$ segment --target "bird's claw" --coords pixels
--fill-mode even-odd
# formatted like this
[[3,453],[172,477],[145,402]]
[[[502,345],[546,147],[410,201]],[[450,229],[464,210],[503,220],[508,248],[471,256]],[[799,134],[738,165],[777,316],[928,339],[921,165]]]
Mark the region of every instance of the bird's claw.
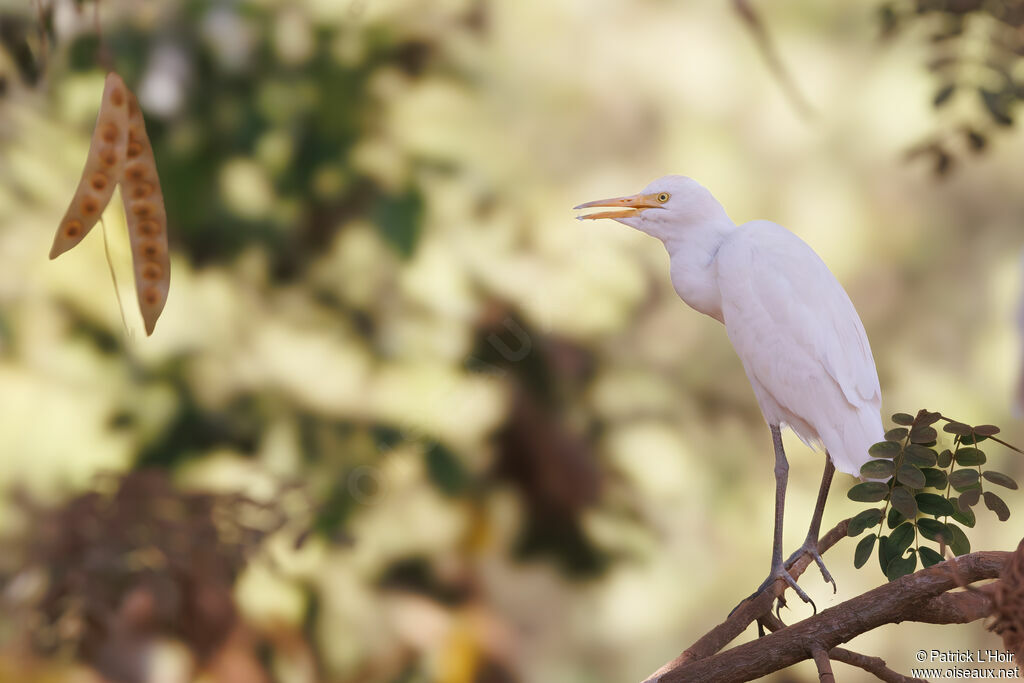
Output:
[[809,539],[799,548],[785,561],[784,565],[787,570],[791,569],[801,555],[806,554],[810,555],[815,562],[819,569],[825,582],[832,585],[834,595],[837,591],[837,585],[834,579],[828,570],[818,550],[817,542]]
[[[766,589],[773,585],[777,580],[781,579],[785,581],[804,602],[810,604],[815,615],[816,613],[816,606],[814,602],[798,584],[794,578],[790,575],[785,565],[780,564],[778,567],[773,569],[769,575],[755,591],[749,596],[743,600],[731,610],[728,616],[731,616],[735,612],[745,603],[757,597]],[[776,599],[776,616],[780,615],[781,608],[787,606],[783,591]]]
[[[784,580],[789,587],[800,597],[802,601],[810,605],[814,614],[817,612],[815,603],[799,585],[783,564],[773,570],[755,593],[757,595],[780,579]],[[787,606],[783,591],[776,600],[776,617],[780,616],[781,608]]]

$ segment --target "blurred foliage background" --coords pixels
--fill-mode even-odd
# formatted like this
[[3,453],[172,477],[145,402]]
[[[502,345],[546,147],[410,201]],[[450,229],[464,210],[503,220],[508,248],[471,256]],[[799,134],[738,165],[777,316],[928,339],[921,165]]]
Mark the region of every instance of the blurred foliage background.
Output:
[[[991,139],[992,97],[935,93],[950,83],[927,68],[949,19],[936,4],[878,6],[786,0],[761,10],[784,62],[816,113],[806,121],[794,111],[728,3],[671,1],[247,0],[3,0],[0,9],[0,465],[3,599],[0,680],[158,680],[396,682],[639,681],[713,625],[763,578],[770,557],[771,441],[722,327],[686,309],[672,290],[662,247],[619,224],[577,224],[569,207],[589,199],[634,192],[666,172],[692,175],[712,190],[737,222],[768,217],[808,240],[846,286],[872,339],[887,413],[929,407],[968,422],[997,422],[1010,442],[1024,442],[1009,407],[1021,352],[1011,318],[1021,280],[1024,153],[1020,132],[997,117]],[[130,329],[123,329],[99,234],[51,264],[46,251],[83,165],[107,61],[134,87],[146,115],[167,202],[173,254],[170,298],[153,337],[144,337],[131,290],[129,255],[119,201],[104,217]],[[998,647],[978,624],[941,628],[903,623],[862,636],[851,645],[907,672],[919,648]],[[786,546],[800,544],[815,496],[822,460],[787,435],[792,463]],[[823,608],[877,585],[879,572],[852,570],[852,540],[828,553],[838,596],[810,572],[804,584]],[[971,537],[975,549],[1013,549],[1024,533],[1022,514],[998,526],[985,510]],[[926,165],[904,157],[936,136],[984,151],[950,167],[932,148]],[[999,113],[1012,119],[1014,93],[961,66],[957,78],[999,94]],[[859,509],[842,495],[853,480],[838,477],[825,527]],[[778,674],[774,681],[816,680],[812,664]],[[1005,453],[995,466],[1019,478],[1024,464]],[[1006,17],[970,16],[965,25],[980,30]],[[1024,83],[1015,59],[1006,61],[1009,83]],[[987,138],[973,147],[965,126]]]

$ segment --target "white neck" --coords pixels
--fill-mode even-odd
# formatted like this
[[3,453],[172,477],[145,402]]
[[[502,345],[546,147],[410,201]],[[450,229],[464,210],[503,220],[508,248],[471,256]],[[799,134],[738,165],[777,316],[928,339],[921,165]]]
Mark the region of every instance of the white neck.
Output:
[[700,215],[695,215],[682,226],[661,237],[670,256],[672,283],[679,296],[692,308],[722,322],[721,297],[717,281],[717,268],[715,260],[719,249],[736,226],[728,217],[720,204],[714,201],[714,206],[705,206]]

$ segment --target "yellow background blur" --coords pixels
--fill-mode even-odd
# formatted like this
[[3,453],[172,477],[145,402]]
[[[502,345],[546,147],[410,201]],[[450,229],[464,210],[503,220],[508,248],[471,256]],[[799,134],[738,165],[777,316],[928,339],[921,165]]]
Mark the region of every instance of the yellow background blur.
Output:
[[[168,205],[173,254],[170,298],[154,335],[145,339],[136,309],[122,211],[115,199],[104,218],[130,330],[123,330],[98,228],[77,249],[50,263],[45,255],[82,166],[104,78],[101,67],[75,66],[69,45],[93,32],[92,5],[57,4],[49,68],[35,87],[18,81],[10,54],[0,53],[7,86],[0,110],[0,487],[22,484],[51,503],[85,489],[99,471],[128,469],[177,438],[185,408],[219,423],[238,401],[252,401],[249,448],[215,437],[146,461],[170,467],[178,485],[271,496],[281,480],[304,480],[322,500],[340,481],[353,501],[341,527],[350,544],[316,534],[297,552],[286,537],[270,543],[277,567],[257,557],[234,588],[247,623],[293,629],[319,654],[320,675],[293,663],[285,647],[268,655],[280,681],[512,680],[565,683],[637,681],[680,652],[758,584],[768,570],[773,492],[771,444],[748,383],[720,325],[684,307],[670,287],[667,256],[659,243],[614,222],[578,223],[570,207],[583,201],[635,192],[665,173],[689,174],[710,189],[736,221],[776,220],[810,243],[846,287],[868,330],[882,385],[884,415],[927,407],[970,423],[998,423],[1011,443],[1024,443],[1024,429],[1009,411],[1022,346],[1012,321],[1022,279],[1024,139],[1016,128],[994,135],[985,155],[963,159],[945,180],[902,158],[908,148],[977,109],[966,95],[936,115],[920,30],[880,43],[872,5],[789,0],[759,5],[781,55],[816,114],[803,121],[783,94],[729,3],[644,0],[414,1],[402,0],[188,3],[105,0],[99,16],[106,35],[135,35],[135,42],[109,41],[157,134],[157,163],[195,158],[209,178],[207,199],[222,213],[181,218],[190,195]],[[516,555],[531,501],[530,485],[565,503],[588,545],[608,561],[581,575],[548,554]],[[916,650],[1001,646],[979,623],[962,626],[888,625],[850,644],[908,674]],[[320,41],[341,68],[363,64],[377,40],[428,45],[429,59],[420,71],[381,60],[339,102],[328,79],[306,78]],[[493,477],[500,452],[532,460],[502,438],[515,414],[537,417],[534,444],[555,431],[579,453],[548,444],[549,456],[567,461],[524,479]],[[346,107],[360,111],[353,140],[294,180],[303,120],[292,108],[339,118]],[[785,547],[796,548],[806,531],[823,460],[787,434],[791,467]],[[814,570],[801,583],[823,609],[882,583],[876,561],[852,569],[853,541],[845,540],[825,556],[840,589],[834,597]],[[221,71],[250,69],[254,89],[237,102],[262,112],[251,143],[216,146],[246,121],[204,76],[198,51],[219,55]],[[398,196],[411,186],[422,199],[411,249],[396,248],[377,223],[380,214],[358,206],[361,182],[379,196]],[[453,573],[472,584],[471,598],[453,605],[421,591],[388,588],[379,578],[406,558],[421,558],[442,582]],[[1009,492],[1012,519],[1002,525],[985,509],[970,536],[974,549],[1013,549],[1024,533],[1019,494]],[[438,441],[473,485],[451,494],[431,478],[429,452]],[[327,214],[325,235],[298,231],[312,201],[331,207],[334,196],[356,200],[355,208]],[[837,476],[823,529],[862,508],[844,498],[852,479]],[[561,370],[543,401],[528,387],[538,356]],[[508,351],[492,373],[473,367],[494,333]],[[1019,457],[993,446],[989,460],[1013,477],[1024,474]],[[229,248],[203,250],[214,224],[230,226]],[[277,257],[296,243],[305,250],[283,277]],[[817,680],[807,662],[770,680]],[[18,518],[11,503],[0,509],[0,531],[15,533]],[[501,661],[510,678],[482,678],[480,661]],[[5,19],[35,17],[24,3],[2,3]],[[261,81],[260,59],[285,69]],[[208,99],[224,105],[201,115],[189,109]],[[393,436],[383,448],[371,432],[383,424]],[[230,122],[212,136],[204,126],[222,116]],[[795,599],[787,622],[809,613]]]

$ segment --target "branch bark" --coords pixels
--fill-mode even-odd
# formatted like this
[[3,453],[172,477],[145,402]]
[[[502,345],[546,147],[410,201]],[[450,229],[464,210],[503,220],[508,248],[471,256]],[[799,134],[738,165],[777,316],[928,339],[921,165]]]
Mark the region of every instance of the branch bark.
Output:
[[[680,655],[653,674],[647,681],[657,681],[659,676],[688,662],[709,657],[717,652],[743,632],[752,623],[766,614],[770,614],[776,597],[784,591],[787,586],[777,581],[773,589],[764,591],[758,596],[741,604],[727,619],[706,634]],[[842,520],[819,540],[818,548],[819,554],[823,554],[847,535],[849,520]],[[790,570],[790,574],[797,580],[812,562],[810,556],[806,554],[798,558]]]
[[[973,590],[947,595],[948,591],[982,580],[997,578],[1011,553],[991,551],[970,554],[935,565],[881,586],[791,626],[779,629],[755,641],[745,643],[720,654],[708,655],[725,645],[715,645],[749,617],[727,642],[744,630],[749,623],[770,611],[773,591],[768,591],[741,606],[731,617],[650,678],[646,683],[680,683],[697,680],[748,681],[787,667],[812,656],[812,650],[820,648],[830,653],[839,645],[863,633],[888,623],[916,620],[932,623],[964,623],[987,615],[991,589]],[[840,650],[839,661],[844,657],[884,668],[884,662]],[[811,560],[806,556],[800,558],[791,572],[797,577]],[[836,527],[819,544],[819,552],[824,552],[825,541],[833,536]],[[769,628],[779,625],[768,620]],[[914,680],[903,677],[890,680]]]

